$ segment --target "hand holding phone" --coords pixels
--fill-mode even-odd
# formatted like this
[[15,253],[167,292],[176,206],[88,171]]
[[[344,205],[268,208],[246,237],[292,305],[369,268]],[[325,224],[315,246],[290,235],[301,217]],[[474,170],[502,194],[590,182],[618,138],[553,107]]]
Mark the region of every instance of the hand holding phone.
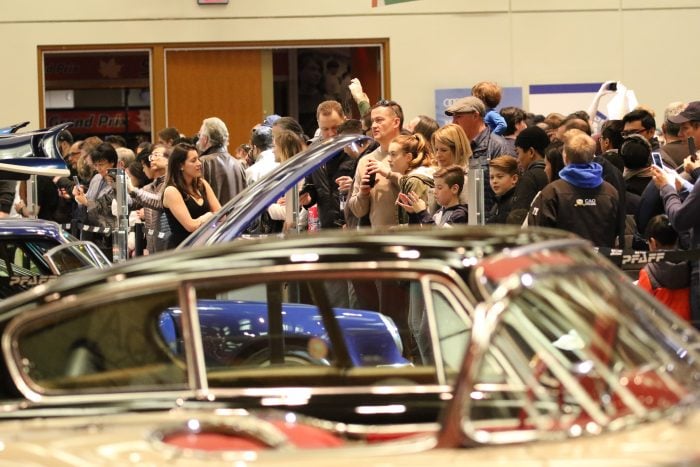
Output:
[[368,185],[371,189],[372,188],[375,186],[376,182],[376,172],[374,173],[369,174],[369,178]]
[[694,136],[693,138],[692,136],[687,138],[688,147],[689,153],[690,156],[692,161],[695,162],[697,159],[696,150],[697,152]]
[[652,159],[652,164],[663,170],[664,168],[661,155],[659,152],[653,152],[651,153]]
[[76,188],[82,193],[82,187],[80,183],[79,179],[77,176],[73,176],[73,180]]

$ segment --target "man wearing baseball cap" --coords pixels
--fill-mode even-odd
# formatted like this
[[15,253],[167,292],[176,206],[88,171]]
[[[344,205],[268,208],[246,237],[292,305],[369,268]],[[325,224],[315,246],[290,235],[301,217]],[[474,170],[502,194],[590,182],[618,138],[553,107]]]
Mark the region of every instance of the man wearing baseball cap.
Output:
[[679,136],[683,138],[694,137],[697,144],[700,144],[700,101],[693,101],[686,105],[685,109],[675,116],[669,116],[668,120],[673,123],[679,124],[680,126]]
[[[505,140],[500,136],[493,133],[484,122],[484,117],[486,113],[486,107],[481,100],[473,96],[468,96],[457,100],[445,110],[445,114],[452,117],[452,123],[459,125],[464,131],[470,142],[472,153],[470,164],[471,167],[477,166],[483,168],[485,180],[489,180],[489,161],[493,158],[502,155],[512,155]],[[489,213],[495,201],[495,195],[492,190],[489,183],[484,183],[484,196],[485,211]]]
[[[679,232],[690,230],[692,235],[692,241],[691,248],[696,249],[700,248],[700,182],[700,158],[690,154],[683,162],[684,169],[691,177],[694,183],[694,187],[685,199],[681,199],[673,179],[664,171],[652,166],[653,180],[659,191],[664,204],[665,211],[674,229]],[[681,124],[679,135],[683,138],[694,137],[696,142],[700,140],[700,101],[692,101],[677,116],[669,116],[669,122]],[[691,314],[691,322],[696,328],[700,328],[700,263],[694,259],[691,263],[691,292],[690,296]]]

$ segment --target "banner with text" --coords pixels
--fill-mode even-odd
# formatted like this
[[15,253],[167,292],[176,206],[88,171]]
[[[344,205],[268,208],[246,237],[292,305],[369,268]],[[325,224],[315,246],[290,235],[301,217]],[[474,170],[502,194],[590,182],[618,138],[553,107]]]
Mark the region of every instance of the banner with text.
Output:
[[73,134],[110,134],[133,133],[149,133],[151,129],[150,109],[129,110],[128,114],[123,110],[111,110],[95,109],[93,110],[47,110],[47,123],[49,127],[65,122],[74,122],[70,130]]
[[[445,110],[457,99],[471,95],[471,88],[453,88],[451,89],[439,89],[435,90],[435,118],[441,127],[442,126],[452,122],[452,118],[445,115]],[[522,87],[504,87],[502,90],[502,98],[500,103],[496,110],[506,107],[512,106],[522,108],[523,106],[523,96]]]

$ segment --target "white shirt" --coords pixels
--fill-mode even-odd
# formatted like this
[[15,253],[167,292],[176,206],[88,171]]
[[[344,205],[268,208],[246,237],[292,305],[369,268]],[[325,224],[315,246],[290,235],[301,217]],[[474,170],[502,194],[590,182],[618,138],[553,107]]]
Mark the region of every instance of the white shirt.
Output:
[[280,164],[275,159],[275,154],[271,148],[260,153],[257,161],[246,170],[246,177],[248,186],[252,185]]

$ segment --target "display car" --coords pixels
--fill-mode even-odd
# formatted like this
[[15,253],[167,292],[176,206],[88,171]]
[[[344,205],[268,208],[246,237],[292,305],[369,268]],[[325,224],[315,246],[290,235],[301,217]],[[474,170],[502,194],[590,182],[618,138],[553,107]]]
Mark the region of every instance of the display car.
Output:
[[91,242],[79,241],[66,232],[56,222],[32,219],[1,219],[0,224],[0,299],[7,297],[54,279],[59,275],[87,268],[104,268],[111,265],[102,252]]
[[[585,242],[559,231],[501,227],[360,232],[231,243],[164,254],[121,264],[106,270],[72,275],[0,302],[3,363],[0,460],[36,461],[39,454],[59,463],[171,463],[182,465],[236,461],[265,465],[339,465],[362,462],[371,465],[551,465],[574,462],[584,465],[697,465],[700,449],[692,440],[700,425],[697,397],[700,383],[698,332],[635,287]],[[386,365],[374,353],[357,362],[349,353],[348,327],[340,326],[332,283],[352,285],[358,297],[357,309],[387,314],[396,323],[407,365]],[[229,358],[226,352],[240,341],[228,338],[242,330],[259,337],[249,318],[234,322],[222,310],[216,334],[206,332],[202,313],[212,300],[266,307],[252,316],[270,323],[255,358]],[[316,308],[328,338],[288,339],[283,318],[296,304]],[[299,438],[312,443],[313,450],[298,444]],[[373,288],[379,300],[366,297]],[[168,318],[176,309],[180,319]]]
[[13,179],[18,174],[22,174],[25,179],[30,175],[61,176],[69,176],[70,172],[59,149],[57,139],[61,131],[69,127],[73,124],[68,122],[48,128],[26,132],[16,133],[18,129],[24,127],[24,123],[5,128],[0,130],[0,173],[3,179]]
[[251,237],[265,236],[266,232],[260,232],[259,226],[261,217],[268,207],[284,196],[287,191],[296,186],[315,170],[342,154],[347,146],[353,146],[356,152],[361,152],[362,145],[369,142],[369,138],[361,135],[345,134],[326,140],[296,155],[278,166],[255,183],[242,191],[222,207],[214,216],[182,242],[177,248],[181,249],[223,243],[237,239],[242,236]]

